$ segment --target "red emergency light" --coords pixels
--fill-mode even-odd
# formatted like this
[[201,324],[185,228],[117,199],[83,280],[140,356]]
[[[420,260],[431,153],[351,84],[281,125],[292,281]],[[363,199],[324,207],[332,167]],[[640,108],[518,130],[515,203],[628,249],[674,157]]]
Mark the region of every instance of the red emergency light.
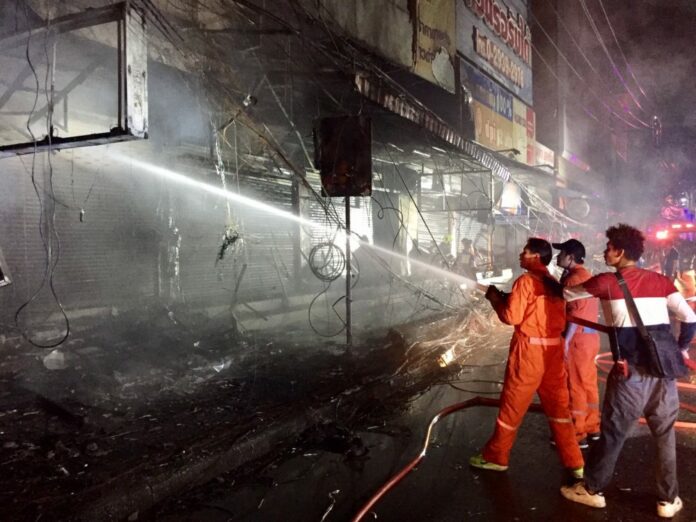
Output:
[[654,240],[659,241],[668,241],[672,240],[679,241],[696,242],[696,222],[681,221],[680,222],[662,223],[648,228],[649,237]]

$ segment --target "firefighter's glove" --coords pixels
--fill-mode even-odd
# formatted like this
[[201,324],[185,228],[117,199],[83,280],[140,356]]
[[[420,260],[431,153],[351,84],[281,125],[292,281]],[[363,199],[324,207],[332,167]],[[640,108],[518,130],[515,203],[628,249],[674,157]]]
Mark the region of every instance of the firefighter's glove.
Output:
[[493,285],[489,285],[487,289],[485,294],[485,298],[490,301],[494,305],[501,300],[502,296],[500,291]]

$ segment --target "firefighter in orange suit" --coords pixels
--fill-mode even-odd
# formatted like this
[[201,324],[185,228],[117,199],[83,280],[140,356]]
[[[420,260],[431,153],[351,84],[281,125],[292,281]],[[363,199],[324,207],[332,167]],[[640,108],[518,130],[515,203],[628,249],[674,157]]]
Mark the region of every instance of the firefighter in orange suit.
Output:
[[[597,371],[594,360],[599,351],[600,342],[599,335],[595,330],[568,322],[566,327],[564,340],[566,365],[568,374],[568,384],[570,392],[570,409],[574,421],[576,438],[581,449],[589,448],[588,440],[599,441],[600,430],[599,395],[597,380]],[[571,239],[563,243],[553,243],[553,247],[560,250],[557,259],[557,265],[565,270],[560,281],[563,287],[573,287],[582,284],[591,278],[591,274],[583,265],[586,252],[583,244],[579,240]],[[568,302],[566,306],[567,316],[573,316],[593,322],[598,321],[599,305],[597,298],[588,298]]]
[[498,471],[506,470],[509,463],[509,455],[524,415],[537,392],[555,439],[562,463],[575,477],[582,476],[583,458],[575,437],[575,433],[569,408],[569,395],[564,360],[562,332],[565,326],[565,302],[562,297],[562,287],[550,276],[547,267],[552,258],[551,245],[543,239],[530,238],[520,255],[520,267],[528,271],[515,281],[510,294],[504,294],[491,285],[485,295],[493,306],[500,320],[515,327],[511,342],[498,415],[493,435],[488,441],[480,454],[470,457],[469,464],[474,467]]
[[693,269],[680,272],[675,283],[675,285],[679,291],[687,300],[692,299],[687,301],[692,309],[696,310],[696,303],[693,299],[696,294],[696,275]]
[[[683,297],[688,300],[687,302],[692,309],[696,312],[696,300],[693,299],[696,295],[696,276],[694,271],[693,260],[691,270],[682,271],[678,276],[675,285]],[[696,372],[696,358],[691,358],[689,351],[689,347],[688,346],[682,350],[686,365],[694,372]],[[696,341],[695,339],[691,342],[692,346]],[[696,260],[696,255],[692,257]]]

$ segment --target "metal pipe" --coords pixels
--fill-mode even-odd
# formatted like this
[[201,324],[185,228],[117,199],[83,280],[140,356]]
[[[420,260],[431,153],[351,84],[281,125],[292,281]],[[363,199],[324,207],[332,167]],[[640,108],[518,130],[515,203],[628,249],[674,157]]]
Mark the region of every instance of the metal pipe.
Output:
[[117,116],[118,128],[123,129],[124,127],[122,119],[123,111],[123,53],[125,48],[123,31],[124,33],[123,23],[121,19],[117,23],[117,101],[118,99]]
[[346,233],[346,251],[345,255],[346,263],[346,342],[348,350],[350,350],[352,343],[352,321],[351,306],[352,300],[351,277],[351,257],[350,238],[351,234],[350,211],[350,196],[345,196],[345,211]]

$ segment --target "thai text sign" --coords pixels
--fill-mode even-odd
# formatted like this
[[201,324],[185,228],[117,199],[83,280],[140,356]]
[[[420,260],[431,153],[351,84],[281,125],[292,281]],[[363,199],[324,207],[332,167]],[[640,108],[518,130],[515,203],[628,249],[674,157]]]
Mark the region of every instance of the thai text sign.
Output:
[[472,94],[473,99],[485,105],[508,120],[513,121],[513,96],[494,81],[465,61],[461,59],[460,78],[461,82],[466,89]]
[[532,102],[531,31],[526,21],[527,9],[526,4],[521,0],[508,0],[504,3],[500,0],[457,0],[456,9],[457,48],[460,53],[475,63],[530,106]]
[[476,141],[484,146],[494,150],[508,149],[513,147],[513,122],[502,116],[483,104],[474,100],[472,103],[472,108],[474,119]]
[[453,60],[456,52],[455,31],[455,7],[454,0],[418,0],[418,14],[414,33],[415,41],[413,70],[415,74],[451,92],[455,91]]
[[460,77],[462,85],[472,94],[473,100],[471,105],[475,128],[475,137],[476,141],[487,147],[495,150],[513,147],[513,121],[514,117],[513,104],[513,96],[499,85],[466,61],[460,60]]

